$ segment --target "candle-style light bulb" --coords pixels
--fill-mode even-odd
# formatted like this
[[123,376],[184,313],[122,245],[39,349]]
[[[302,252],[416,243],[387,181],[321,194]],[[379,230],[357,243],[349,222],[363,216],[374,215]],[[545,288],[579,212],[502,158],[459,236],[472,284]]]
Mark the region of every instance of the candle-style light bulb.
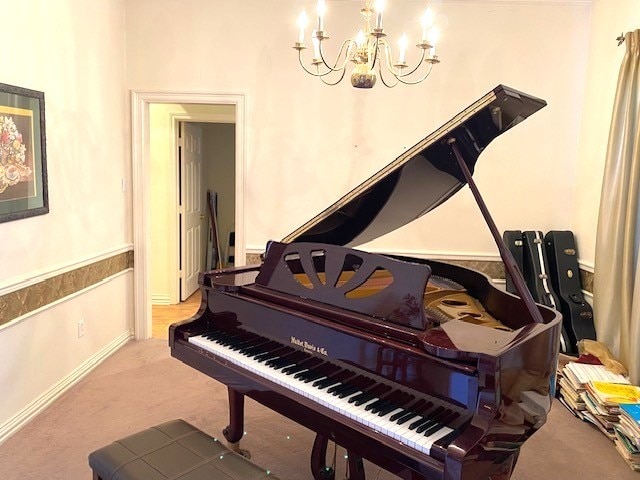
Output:
[[422,40],[427,41],[428,32],[433,23],[433,13],[430,7],[427,7],[424,14],[423,14],[421,22],[422,26]]
[[385,1],[383,0],[376,0],[375,4],[376,18],[376,29],[381,30],[382,30],[383,26],[382,20],[383,10],[384,12]]
[[399,52],[398,63],[405,63],[406,50],[408,45],[408,38],[406,34],[407,33],[403,33],[398,43],[400,48]]
[[439,39],[440,33],[436,27],[432,27],[429,31],[428,37],[427,40],[430,45],[431,45],[430,52],[430,56],[431,58],[435,57],[436,53],[436,44]]
[[305,29],[308,24],[308,18],[305,10],[302,10],[298,18],[298,23],[299,31],[298,42],[300,43],[304,43],[305,31]]
[[357,34],[355,38],[355,42],[358,48],[361,48],[365,43],[365,37],[364,33],[362,29],[360,29]]
[[317,13],[318,17],[317,22],[317,31],[324,31],[324,17],[326,13],[326,7],[325,0],[318,0],[317,5]]
[[319,59],[320,57],[320,41],[317,37],[316,34],[316,30],[313,30],[312,35],[312,41],[314,53],[314,59]]

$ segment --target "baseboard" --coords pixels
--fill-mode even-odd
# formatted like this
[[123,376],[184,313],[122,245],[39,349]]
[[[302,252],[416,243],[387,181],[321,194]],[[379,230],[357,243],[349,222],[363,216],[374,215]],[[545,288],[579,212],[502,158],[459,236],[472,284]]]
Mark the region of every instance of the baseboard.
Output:
[[151,301],[152,305],[169,305],[171,304],[170,299],[170,295],[168,294],[152,294],[151,297]]
[[77,368],[7,421],[0,426],[0,445],[39,414],[84,377],[103,361],[124,345],[133,337],[133,333],[129,330],[122,333],[107,345],[87,360]]

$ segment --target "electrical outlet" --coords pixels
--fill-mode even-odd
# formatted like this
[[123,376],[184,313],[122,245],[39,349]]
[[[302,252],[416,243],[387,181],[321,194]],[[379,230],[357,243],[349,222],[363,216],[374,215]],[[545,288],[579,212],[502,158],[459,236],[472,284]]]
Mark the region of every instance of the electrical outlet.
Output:
[[83,319],[79,320],[77,325],[78,333],[78,338],[82,338],[85,334],[85,320]]

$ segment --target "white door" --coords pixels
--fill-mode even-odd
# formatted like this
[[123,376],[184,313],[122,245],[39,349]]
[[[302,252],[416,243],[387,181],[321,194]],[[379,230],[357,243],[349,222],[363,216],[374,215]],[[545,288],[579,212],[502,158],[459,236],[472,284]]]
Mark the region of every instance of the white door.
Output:
[[202,166],[202,132],[200,127],[189,123],[182,123],[181,148],[181,160],[180,164],[181,174],[180,198],[181,226],[181,301],[185,300],[198,289],[198,277],[200,272],[202,247],[201,242],[201,234],[205,217],[200,185],[200,181]]

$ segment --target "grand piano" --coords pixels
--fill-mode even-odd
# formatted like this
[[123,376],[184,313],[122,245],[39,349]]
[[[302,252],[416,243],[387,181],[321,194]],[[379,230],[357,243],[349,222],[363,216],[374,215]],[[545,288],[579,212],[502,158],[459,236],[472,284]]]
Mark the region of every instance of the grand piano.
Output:
[[[361,185],[282,240],[268,243],[261,265],[209,271],[200,276],[202,303],[195,317],[170,326],[169,339],[172,356],[228,386],[230,423],[223,433],[229,442],[238,443],[243,435],[244,397],[249,397],[317,433],[310,457],[311,475],[316,480],[333,478],[334,473],[325,461],[328,440],[347,449],[350,480],[364,479],[363,457],[404,479],[493,480],[510,478],[522,444],[544,424],[551,405],[562,318],[558,312],[534,302],[471,176],[477,160],[491,141],[547,104],[542,100],[500,85],[408,150]],[[488,277],[473,270],[438,261],[369,253],[353,248],[410,222],[446,201],[466,184],[470,187],[518,291],[518,297],[496,288]]]

